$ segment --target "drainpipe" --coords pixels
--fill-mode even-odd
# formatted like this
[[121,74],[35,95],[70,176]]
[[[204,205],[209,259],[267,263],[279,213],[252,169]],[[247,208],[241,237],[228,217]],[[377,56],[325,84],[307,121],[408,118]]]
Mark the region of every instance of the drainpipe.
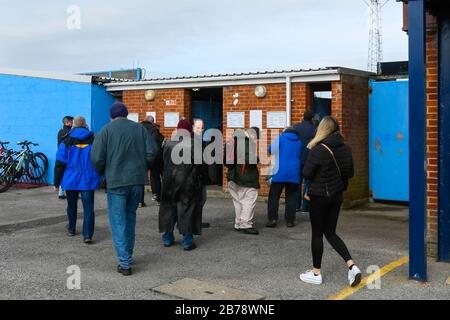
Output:
[[287,127],[291,126],[291,77],[287,76],[286,79],[286,125]]

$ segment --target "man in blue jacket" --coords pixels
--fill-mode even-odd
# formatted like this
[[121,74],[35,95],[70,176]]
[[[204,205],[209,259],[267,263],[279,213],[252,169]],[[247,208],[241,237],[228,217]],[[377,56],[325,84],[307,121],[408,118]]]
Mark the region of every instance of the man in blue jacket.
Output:
[[293,227],[295,224],[295,214],[299,190],[300,172],[302,153],[302,143],[297,131],[291,128],[287,128],[269,147],[269,151],[275,164],[274,172],[271,181],[268,203],[268,220],[267,227],[276,227],[278,218],[279,199],[284,188],[286,192],[285,219],[287,227]]
[[92,242],[92,238],[94,233],[95,215],[94,210],[94,192],[99,186],[101,182],[101,178],[90,161],[90,153],[94,138],[93,132],[89,131],[84,117],[79,116],[73,119],[73,128],[62,140],[57,152],[54,179],[54,186],[55,192],[60,185],[66,191],[67,199],[67,212],[69,223],[67,227],[69,236],[74,236],[76,233],[77,205],[79,194],[81,194],[84,212],[83,217],[83,234],[84,242],[88,244]]

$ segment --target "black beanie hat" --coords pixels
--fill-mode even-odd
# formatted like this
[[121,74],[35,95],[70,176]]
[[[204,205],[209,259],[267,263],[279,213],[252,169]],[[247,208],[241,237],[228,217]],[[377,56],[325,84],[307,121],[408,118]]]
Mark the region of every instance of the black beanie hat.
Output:
[[110,111],[110,115],[111,119],[113,119],[117,117],[127,117],[128,113],[128,109],[127,108],[123,103],[119,102],[116,102],[111,106]]

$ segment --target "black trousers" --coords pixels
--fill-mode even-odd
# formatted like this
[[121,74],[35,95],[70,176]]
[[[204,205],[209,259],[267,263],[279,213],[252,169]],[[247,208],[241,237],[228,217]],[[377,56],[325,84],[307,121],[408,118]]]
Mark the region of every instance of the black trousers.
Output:
[[310,219],[312,228],[312,240],[311,245],[312,249],[313,263],[314,268],[321,269],[321,264],[323,252],[323,236],[325,235],[326,239],[344,260],[347,261],[352,259],[348,250],[345,244],[340,237],[336,234],[336,230],[339,214],[343,199],[342,192],[328,197],[317,196],[311,195]]
[[270,187],[268,203],[268,220],[278,220],[279,201],[283,190],[284,188],[286,192],[285,219],[286,223],[293,222],[295,221],[296,210],[298,198],[299,188],[299,184],[292,183],[288,183],[272,182]]

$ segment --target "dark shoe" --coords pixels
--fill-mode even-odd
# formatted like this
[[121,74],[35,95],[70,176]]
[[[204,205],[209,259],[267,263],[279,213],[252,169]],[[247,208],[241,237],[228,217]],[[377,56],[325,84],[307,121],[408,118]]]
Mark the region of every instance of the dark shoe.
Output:
[[85,238],[84,241],[85,244],[91,244],[92,242],[92,238]]
[[142,208],[147,206],[145,202],[141,202],[140,204],[139,202],[139,208]]
[[64,194],[63,196],[59,196],[57,197],[61,200],[63,200],[67,198]]
[[291,228],[295,226],[295,223],[293,222],[287,222],[286,225],[288,228]]
[[125,276],[128,276],[132,274],[132,272],[131,268],[126,269],[122,269],[120,266],[120,264],[117,268],[117,272],[120,273]]
[[245,228],[240,230],[244,233],[255,235],[258,235],[259,233],[259,231],[257,229],[253,228]]
[[277,221],[275,220],[270,220],[266,225],[266,227],[273,228],[275,228],[277,225]]
[[210,223],[201,223],[201,227],[204,228],[209,228],[210,227]]
[[65,227],[67,231],[68,236],[75,236],[76,234],[76,233],[69,230],[69,225],[66,225]]
[[190,251],[196,249],[197,247],[195,244],[196,243],[191,244],[190,246],[186,247],[184,247],[185,252],[186,251]]
[[240,232],[244,229],[237,228],[234,228],[235,231]]

